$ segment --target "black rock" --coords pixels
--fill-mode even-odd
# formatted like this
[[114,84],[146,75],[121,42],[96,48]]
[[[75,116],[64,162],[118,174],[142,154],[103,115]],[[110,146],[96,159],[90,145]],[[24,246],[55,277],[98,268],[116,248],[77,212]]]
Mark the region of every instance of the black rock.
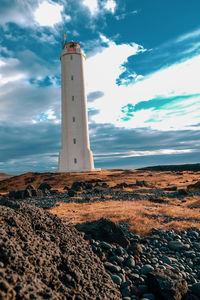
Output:
[[179,189],[178,192],[179,195],[183,196],[187,196],[188,195],[188,191],[184,189]]
[[86,189],[84,190],[88,190],[93,188],[93,185],[91,183],[87,183],[89,184],[86,184],[84,188]]
[[100,219],[100,220],[78,224],[77,223],[76,228],[80,231],[87,233],[85,234],[96,240],[104,241],[110,243],[115,243],[120,245],[123,247],[128,247],[130,243],[128,239],[126,237],[121,228],[113,222],[107,219],[103,218]]
[[74,182],[72,185],[71,189],[75,191],[80,191],[84,185],[84,183],[82,182]]
[[147,284],[149,288],[150,291],[156,295],[156,299],[161,300],[181,300],[184,295],[188,292],[188,286],[187,281],[180,276],[179,273],[168,269],[164,270],[153,271],[148,273],[147,274]]
[[38,189],[43,191],[48,190],[52,189],[51,188],[51,185],[47,184],[49,183],[44,182],[41,184],[40,185],[38,188]]
[[71,197],[74,197],[76,193],[75,192],[75,191],[71,189],[71,190],[68,191],[68,195]]
[[142,187],[148,187],[148,185],[146,181],[142,180],[143,181],[136,180],[136,185]]

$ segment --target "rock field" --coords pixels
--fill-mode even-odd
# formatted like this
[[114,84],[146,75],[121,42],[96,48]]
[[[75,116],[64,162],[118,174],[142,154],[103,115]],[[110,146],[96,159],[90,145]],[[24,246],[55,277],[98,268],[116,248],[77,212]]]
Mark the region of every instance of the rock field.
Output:
[[[70,299],[77,300],[81,299],[166,300],[200,300],[200,228],[191,228],[179,231],[171,230],[152,229],[151,234],[143,237],[129,231],[129,224],[125,222],[120,222],[116,224],[109,220],[102,218],[98,220],[75,225],[68,221],[64,222],[59,217],[48,212],[46,210],[64,203],[80,203],[102,201],[106,201],[107,197],[120,201],[139,201],[144,199],[156,204],[166,204],[175,198],[184,203],[188,197],[200,197],[199,183],[190,184],[188,189],[179,187],[175,185],[161,188],[150,186],[147,181],[137,179],[134,184],[122,182],[112,186],[100,180],[91,179],[86,181],[76,181],[64,187],[63,191],[53,189],[50,183],[44,182],[39,184],[36,190],[30,183],[22,190],[12,190],[7,194],[0,196],[0,300],[47,299]],[[176,221],[181,218],[165,216],[163,222]],[[150,215],[153,219],[160,216]]]

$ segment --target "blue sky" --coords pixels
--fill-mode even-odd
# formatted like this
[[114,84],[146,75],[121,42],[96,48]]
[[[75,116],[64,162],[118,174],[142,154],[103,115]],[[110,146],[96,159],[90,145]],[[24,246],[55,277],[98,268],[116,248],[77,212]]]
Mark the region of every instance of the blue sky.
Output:
[[58,166],[58,153],[61,147],[60,109],[61,103],[60,53],[63,34],[67,31],[69,40],[80,42],[87,56],[85,72],[91,148],[94,154],[95,166],[102,168],[135,168],[152,165],[194,163],[199,162],[200,154],[200,23],[199,19],[200,7],[199,0],[55,0],[1,0],[0,5],[0,172],[17,173],[32,171],[56,171]]

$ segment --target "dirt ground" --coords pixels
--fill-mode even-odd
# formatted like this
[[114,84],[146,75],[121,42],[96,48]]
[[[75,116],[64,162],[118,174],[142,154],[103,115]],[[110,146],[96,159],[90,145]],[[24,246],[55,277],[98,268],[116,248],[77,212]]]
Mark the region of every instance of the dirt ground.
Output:
[[114,186],[120,183],[125,182],[128,184],[135,184],[136,180],[145,180],[149,187],[156,188],[163,188],[172,186],[176,186],[179,188],[186,188],[190,184],[197,182],[200,178],[200,171],[196,172],[192,171],[184,171],[180,172],[172,171],[155,171],[133,170],[101,170],[103,171],[93,172],[69,173],[35,173],[31,172],[16,176],[6,179],[0,181],[0,194],[8,192],[11,190],[18,190],[23,189],[29,184],[33,185],[36,189],[43,181],[49,183],[52,187],[52,189],[56,189],[62,191],[65,186],[70,187],[74,181],[89,181],[93,179],[99,179],[103,182],[105,182],[110,186]]

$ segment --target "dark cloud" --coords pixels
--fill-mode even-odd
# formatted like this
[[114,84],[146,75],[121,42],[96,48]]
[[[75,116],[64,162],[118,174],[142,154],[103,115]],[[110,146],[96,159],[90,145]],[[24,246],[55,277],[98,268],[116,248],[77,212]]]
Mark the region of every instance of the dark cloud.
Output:
[[92,123],[92,117],[98,114],[99,112],[99,110],[97,109],[92,109],[94,110],[89,110],[88,113],[88,121],[90,122],[91,121]]
[[96,92],[92,92],[87,95],[87,98],[88,102],[92,102],[99,98],[103,97],[104,96],[104,92],[102,91],[94,91]]
[[[117,166],[133,168],[148,165],[175,163],[187,163],[198,162],[200,151],[199,145],[200,135],[200,130],[164,131],[152,130],[149,128],[127,129],[123,128],[118,128],[110,124],[96,124],[92,123],[90,127],[92,135],[91,138],[91,147],[96,155],[96,161],[99,167],[117,167]],[[190,149],[194,152],[190,153],[172,154],[164,155],[157,155],[130,157],[122,157],[127,156],[129,151],[152,151],[161,150],[163,149],[183,150]]]
[[[130,129],[118,128],[110,124],[99,124],[89,123],[91,148],[94,154],[95,163],[96,167],[107,168],[135,168],[152,165],[163,164],[178,164],[199,162],[200,152],[199,144],[200,136],[200,130],[169,131],[163,132],[146,128]],[[58,156],[61,146],[61,136],[60,125],[48,122],[41,122],[41,123],[24,126],[1,126],[0,133],[1,140],[0,147],[0,172],[17,173],[21,173],[31,171],[37,171],[56,170],[58,166]],[[191,149],[192,153],[186,153],[176,154],[139,156],[135,157],[129,157],[128,151],[152,151],[166,149],[182,150]]]

